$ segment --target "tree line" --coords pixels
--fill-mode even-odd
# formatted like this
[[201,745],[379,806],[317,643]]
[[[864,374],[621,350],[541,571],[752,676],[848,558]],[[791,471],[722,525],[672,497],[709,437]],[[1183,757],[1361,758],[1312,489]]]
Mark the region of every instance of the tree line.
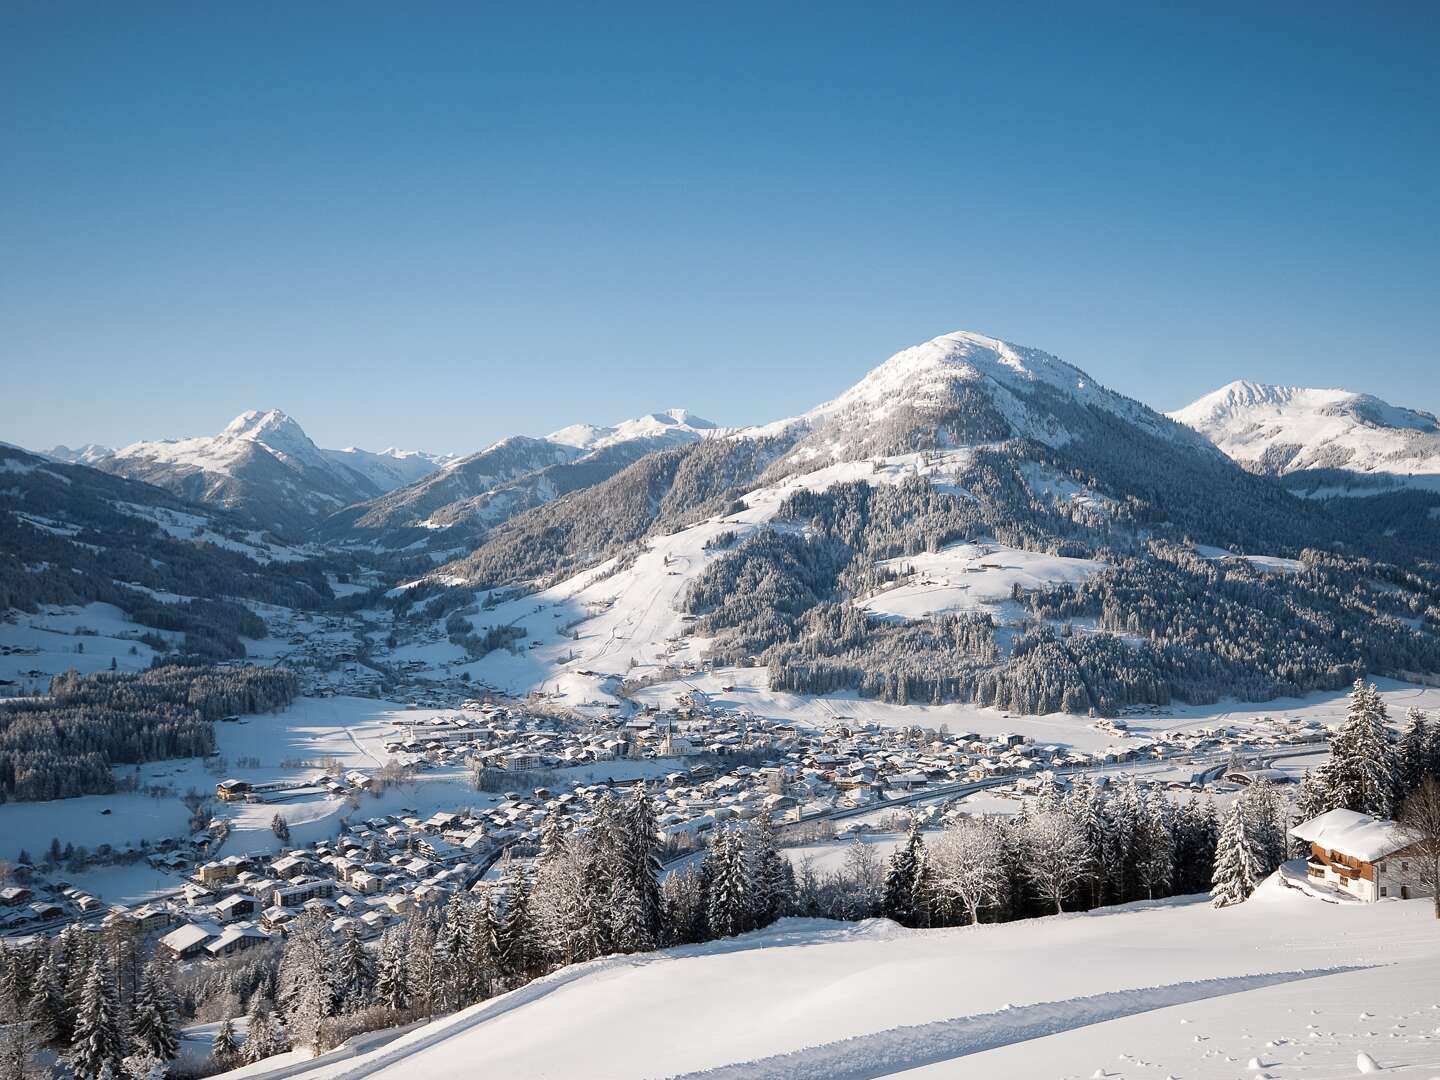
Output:
[[101,673],[81,675],[72,670],[53,677],[49,697],[0,701],[0,800],[37,801],[114,791],[113,766],[173,758],[209,756],[215,752],[214,721],[226,715],[267,711],[290,704],[299,690],[295,674],[276,668],[169,665],[138,673]]

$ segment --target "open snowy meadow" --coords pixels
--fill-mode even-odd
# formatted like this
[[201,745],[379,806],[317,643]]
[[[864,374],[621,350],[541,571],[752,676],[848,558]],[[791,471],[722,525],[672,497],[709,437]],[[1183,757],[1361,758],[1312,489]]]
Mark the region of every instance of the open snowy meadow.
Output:
[[1440,938],[1429,901],[1336,904],[1286,885],[1276,876],[1245,904],[1217,910],[1197,896],[1013,923],[940,930],[906,930],[881,919],[853,925],[791,918],[744,937],[643,955],[608,958],[569,968],[362,1053],[335,1052],[310,1065],[288,1054],[282,1068],[246,1068],[248,1077],[304,1076],[309,1080],[502,1077],[541,1080],[697,1076],[751,1080],[857,1080],[884,1076],[1141,1080],[1246,1078],[1321,1080],[1356,1075],[1360,1054],[1397,1079],[1440,1076]]

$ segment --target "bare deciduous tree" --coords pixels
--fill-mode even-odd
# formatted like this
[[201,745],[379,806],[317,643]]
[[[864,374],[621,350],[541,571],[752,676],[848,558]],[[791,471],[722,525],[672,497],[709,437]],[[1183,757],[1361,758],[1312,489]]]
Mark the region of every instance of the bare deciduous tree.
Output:
[[1399,826],[1404,836],[1411,846],[1408,850],[1410,857],[1416,861],[1421,882],[1433,892],[1436,918],[1440,920],[1440,782],[1433,776],[1425,778],[1417,789],[1408,796],[1403,805],[1399,819]]

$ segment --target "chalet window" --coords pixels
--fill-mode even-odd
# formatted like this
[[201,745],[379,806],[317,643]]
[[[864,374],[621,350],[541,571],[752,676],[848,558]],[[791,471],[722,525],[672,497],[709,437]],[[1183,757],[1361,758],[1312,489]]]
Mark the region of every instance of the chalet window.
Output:
[[1381,897],[1386,897],[1388,894],[1388,887],[1380,887],[1379,893]]
[[1402,861],[1401,868],[1402,872],[1409,870],[1409,866],[1408,862]]

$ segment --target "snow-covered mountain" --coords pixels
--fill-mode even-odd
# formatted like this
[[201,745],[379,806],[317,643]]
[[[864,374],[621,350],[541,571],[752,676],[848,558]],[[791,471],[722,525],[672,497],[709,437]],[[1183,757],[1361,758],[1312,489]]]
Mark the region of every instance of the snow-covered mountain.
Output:
[[1336,482],[1337,477],[1327,476],[1329,488],[1337,492],[1373,493],[1375,479],[1440,490],[1440,421],[1431,413],[1395,406],[1371,395],[1336,389],[1317,389],[1235,381],[1168,415],[1206,436],[1228,456],[1258,470],[1281,476],[1318,470],[1334,470],[1370,478],[1370,484]]
[[427,475],[451,460],[447,457],[393,450],[376,453],[354,449],[328,450],[318,447],[295,420],[278,410],[242,412],[220,434],[175,440],[138,442],[87,462],[105,471],[161,486],[196,501],[225,506],[243,512],[263,526],[298,530],[345,506],[368,500]]
[[568,426],[545,436],[548,441],[587,450],[596,450],[620,443],[644,440],[678,445],[698,439],[716,430],[716,425],[681,408],[674,408],[658,413],[654,413],[606,427],[583,423]]
[[47,457],[63,462],[75,464],[91,464],[114,453],[114,448],[94,443],[87,443],[74,449],[61,444],[41,452]]
[[[1209,702],[1221,693],[1263,699],[1340,686],[1361,672],[1440,671],[1440,636],[1409,621],[1424,589],[1403,596],[1371,571],[1339,570],[1352,557],[1410,566],[1424,549],[1422,533],[1345,515],[1239,466],[1197,432],[1101,385],[1055,356],[973,333],[954,333],[899,352],[835,398],[799,416],[755,428],[721,431],[690,445],[644,456],[608,479],[549,500],[494,527],[476,549],[426,574],[416,598],[451,588],[489,597],[471,623],[476,639],[519,625],[532,641],[522,664],[506,653],[476,663],[471,677],[519,694],[547,685],[582,703],[605,695],[603,671],[645,679],[716,664],[758,669],[770,690],[801,694],[849,691],[895,703],[955,700],[1031,713],[1113,711],[1138,703]],[[1330,552],[1346,586],[1307,574],[1306,552]]]
[[673,409],[606,426],[579,423],[542,437],[512,436],[472,455],[454,461],[411,484],[335,514],[324,523],[323,532],[328,539],[402,546],[412,543],[418,530],[427,530],[430,540],[448,546],[478,543],[487,530],[521,512],[543,504],[560,495],[599,483],[650,453],[694,443],[717,432],[715,425],[682,409]]
[[798,416],[748,430],[749,436],[797,436],[793,459],[810,462],[860,459],[901,445],[945,449],[1022,437],[1054,448],[1067,444],[1089,426],[1091,414],[1107,414],[1151,436],[1176,444],[1200,446],[1190,433],[1140,403],[1101,386],[1083,371],[1045,352],[969,331],[956,331],[898,352],[840,395]]

